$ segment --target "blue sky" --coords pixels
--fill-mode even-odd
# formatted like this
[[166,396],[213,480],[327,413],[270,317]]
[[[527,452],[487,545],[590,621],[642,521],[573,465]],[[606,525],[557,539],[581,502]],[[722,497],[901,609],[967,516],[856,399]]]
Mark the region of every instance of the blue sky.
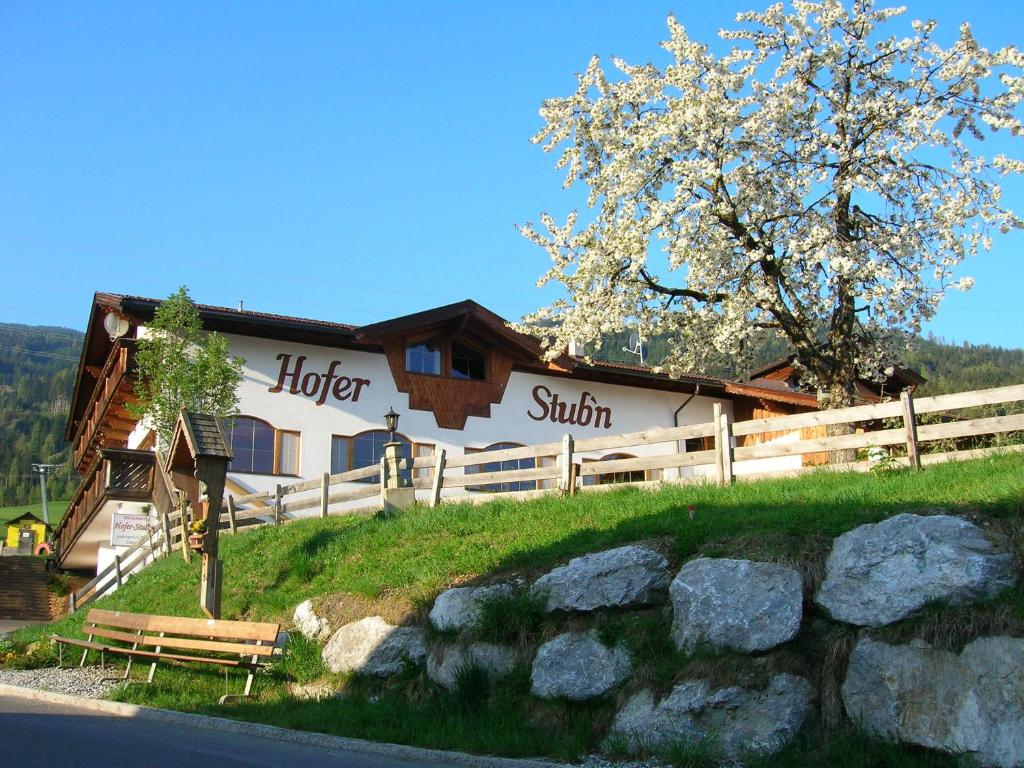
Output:
[[[6,1],[0,7],[0,254],[7,267],[0,321],[83,327],[93,290],[163,297],[184,283],[200,302],[356,323],[366,323],[470,297],[511,319],[550,301],[556,292],[533,287],[548,263],[543,252],[519,236],[514,227],[549,210],[560,219],[582,199],[563,189],[552,158],[527,140],[541,125],[537,110],[543,98],[567,94],[591,54],[664,63],[665,16],[672,10],[693,36],[708,41],[742,9],[764,5],[738,2],[372,3],[51,3]],[[948,298],[930,330],[952,340],[1024,347],[1023,234],[996,237],[994,251],[963,265],[959,274],[976,276],[975,290]],[[991,48],[1018,42],[1024,14],[1018,1],[993,0],[971,4],[909,0],[908,17],[934,16],[950,37],[967,18],[981,43]],[[1024,214],[1024,184],[1017,180],[1005,187],[1010,206]]]

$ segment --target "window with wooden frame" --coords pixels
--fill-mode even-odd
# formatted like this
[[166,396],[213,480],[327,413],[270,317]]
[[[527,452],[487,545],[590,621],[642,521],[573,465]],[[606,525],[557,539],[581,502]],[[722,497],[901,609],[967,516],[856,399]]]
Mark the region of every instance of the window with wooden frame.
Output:
[[[385,452],[385,446],[390,440],[390,433],[385,430],[371,430],[350,436],[340,435],[333,435],[331,439],[331,474],[337,474],[351,470],[378,465]],[[401,443],[404,456],[413,458],[433,455],[435,446],[431,443],[414,443],[400,433],[395,433],[395,441]],[[427,478],[432,479],[433,468],[423,468],[415,471],[415,479]],[[379,473],[367,478],[362,478],[357,482],[380,483]]]
[[[478,474],[525,469],[533,469],[537,466],[535,457],[512,459],[503,461],[482,463],[477,465],[467,465],[463,471],[467,474]],[[465,487],[470,491],[487,492],[496,493],[535,490],[537,486],[537,481],[513,481]],[[523,446],[519,443],[507,442],[498,442],[483,448],[465,448],[465,454],[480,454]]]
[[405,369],[407,373],[438,376],[461,380],[486,381],[488,372],[487,353],[460,339],[435,335],[429,337],[407,341],[405,349]]
[[[652,470],[641,470],[623,471],[583,476],[583,485],[587,486],[639,482],[651,480],[661,480],[663,471],[657,468]],[[597,459],[583,459],[584,463],[592,463],[616,460],[638,458],[634,455],[625,453],[612,453]]]
[[228,422],[229,440],[233,456],[228,469],[233,472],[274,475],[298,476],[299,470],[300,432],[290,430],[280,430],[264,420],[248,416],[238,416]]
[[435,337],[407,343],[405,353],[405,363],[406,371],[410,373],[439,376],[442,369],[442,350],[440,341]]

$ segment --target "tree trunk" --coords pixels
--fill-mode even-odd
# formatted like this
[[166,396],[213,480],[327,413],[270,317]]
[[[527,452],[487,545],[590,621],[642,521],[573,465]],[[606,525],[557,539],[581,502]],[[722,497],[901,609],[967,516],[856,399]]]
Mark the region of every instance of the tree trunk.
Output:
[[[819,390],[818,397],[819,408],[823,410],[848,407],[854,405],[856,401],[856,390],[854,377],[848,379],[832,381],[827,390]],[[857,460],[857,449],[843,449],[829,452],[829,464],[853,463]],[[852,424],[837,424],[826,426],[826,435],[830,437],[854,434],[855,429]]]

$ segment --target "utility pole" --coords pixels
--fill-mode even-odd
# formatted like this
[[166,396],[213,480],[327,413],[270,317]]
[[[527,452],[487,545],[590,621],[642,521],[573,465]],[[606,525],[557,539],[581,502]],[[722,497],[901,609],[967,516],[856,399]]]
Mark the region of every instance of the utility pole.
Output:
[[57,464],[48,464],[32,463],[32,471],[39,474],[40,481],[43,519],[44,523],[49,526],[48,508],[47,487],[46,480],[48,475],[61,466]]

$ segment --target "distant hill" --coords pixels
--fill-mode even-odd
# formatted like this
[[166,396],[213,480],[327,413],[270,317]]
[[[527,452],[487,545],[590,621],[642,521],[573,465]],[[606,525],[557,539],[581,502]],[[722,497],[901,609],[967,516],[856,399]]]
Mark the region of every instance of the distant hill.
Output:
[[47,484],[51,499],[68,498],[78,482],[67,465],[68,454],[63,435],[83,337],[82,333],[68,328],[0,323],[0,507],[38,502],[40,498],[38,478],[30,472],[32,463],[66,464]]

